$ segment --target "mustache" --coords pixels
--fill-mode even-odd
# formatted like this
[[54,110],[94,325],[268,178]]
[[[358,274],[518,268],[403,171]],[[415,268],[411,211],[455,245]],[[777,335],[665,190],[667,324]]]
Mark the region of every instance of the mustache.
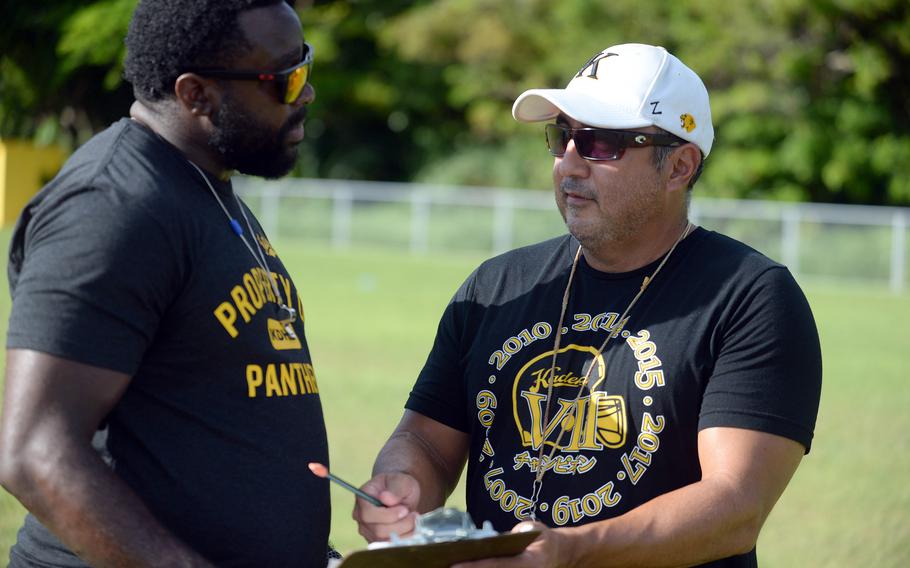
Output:
[[295,111],[288,119],[284,125],[280,128],[280,136],[286,135],[289,131],[299,124],[305,121],[308,113],[308,106],[302,106],[299,110]]
[[561,180],[559,187],[560,191],[565,194],[570,193],[589,199],[594,199],[594,192],[589,189],[584,183],[576,178],[566,177]]
[[305,120],[308,113],[309,106],[304,105],[290,117],[288,121],[289,123],[296,124]]

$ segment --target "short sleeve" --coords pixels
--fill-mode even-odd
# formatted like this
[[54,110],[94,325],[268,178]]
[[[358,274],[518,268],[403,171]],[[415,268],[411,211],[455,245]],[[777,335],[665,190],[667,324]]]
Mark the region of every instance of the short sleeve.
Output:
[[457,430],[469,433],[469,421],[465,410],[468,406],[465,402],[466,392],[465,375],[468,317],[474,303],[475,272],[464,282],[446,308],[440,321],[432,349],[405,405],[407,409],[417,412]]
[[761,273],[750,288],[744,292],[731,310],[720,333],[721,346],[714,370],[706,386],[699,421],[699,429],[722,426],[759,430],[795,440],[810,449],[819,406],[822,376],[821,350],[816,326],[807,300],[790,273],[784,267],[776,266]]
[[15,282],[12,291],[13,300],[6,347],[31,349],[132,375],[136,371],[165,311],[172,300],[180,275],[173,244],[165,227],[145,207],[117,190],[92,187],[66,193],[65,197],[44,202],[22,230]]

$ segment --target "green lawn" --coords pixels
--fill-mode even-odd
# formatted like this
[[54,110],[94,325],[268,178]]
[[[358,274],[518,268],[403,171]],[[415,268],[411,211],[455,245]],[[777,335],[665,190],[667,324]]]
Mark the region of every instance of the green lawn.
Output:
[[[910,388],[904,382],[910,368],[908,352],[910,328],[910,296],[895,297],[880,289],[818,285],[806,286],[822,337],[825,371],[822,404],[814,446],[765,526],[759,545],[759,560],[764,567],[910,566],[910,489],[905,480],[910,470]],[[309,339],[326,411],[334,472],[356,483],[367,480],[373,457],[399,418],[403,402],[431,344],[439,315],[450,295],[481,258],[477,256],[411,256],[401,253],[360,248],[345,252],[301,246],[287,240],[275,243],[285,263],[291,268],[303,298]],[[349,515],[353,497],[333,487],[333,539],[342,552],[364,546]],[[0,491],[0,560],[5,558],[23,514],[16,501]],[[9,303],[4,282],[0,287],[0,334],[5,332]],[[5,231],[0,239],[5,251],[8,235]],[[464,506],[460,489],[454,503]],[[781,322],[781,332],[786,334],[787,322]]]

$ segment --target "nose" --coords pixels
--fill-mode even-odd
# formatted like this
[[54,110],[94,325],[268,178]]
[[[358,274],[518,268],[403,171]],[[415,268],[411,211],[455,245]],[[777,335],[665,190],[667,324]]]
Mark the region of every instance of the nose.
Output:
[[292,105],[296,106],[310,105],[315,99],[315,90],[311,83],[307,82],[297,99]]
[[557,157],[555,166],[556,170],[560,177],[587,177],[590,171],[590,167],[587,160],[581,157],[577,150],[574,140],[569,140],[564,154],[561,158]]

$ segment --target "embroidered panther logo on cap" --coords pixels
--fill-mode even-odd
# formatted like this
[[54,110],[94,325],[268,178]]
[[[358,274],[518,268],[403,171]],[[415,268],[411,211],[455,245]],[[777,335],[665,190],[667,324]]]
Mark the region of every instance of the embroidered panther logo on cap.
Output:
[[688,132],[692,132],[696,127],[696,123],[694,117],[687,113],[685,113],[680,116],[681,123],[681,127]]

